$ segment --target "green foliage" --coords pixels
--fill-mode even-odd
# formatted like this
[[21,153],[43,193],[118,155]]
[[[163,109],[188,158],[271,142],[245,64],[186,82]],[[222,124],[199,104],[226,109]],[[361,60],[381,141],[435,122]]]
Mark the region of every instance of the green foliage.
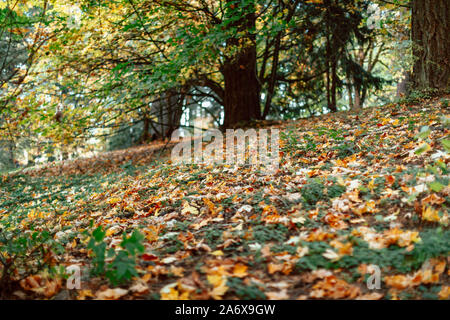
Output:
[[243,283],[242,279],[231,277],[230,276],[227,280],[227,284],[230,288],[239,298],[246,300],[265,299],[267,298],[265,294],[257,285],[253,283],[249,285]]
[[88,249],[92,249],[93,260],[92,258],[93,269],[91,270],[92,274],[97,275],[102,275],[105,271],[105,267],[106,249],[107,245],[104,240],[106,233],[100,225],[99,227],[92,232],[92,236],[88,243]]
[[322,255],[325,251],[325,250],[330,248],[330,244],[323,242],[313,242],[311,243],[303,243],[303,246],[307,246],[309,250],[308,254],[299,259],[296,264],[296,268],[300,270],[315,270],[319,268],[325,268],[330,267],[331,262]]
[[450,253],[450,243],[447,241],[450,234],[449,230],[444,231],[440,229],[435,230],[431,229],[420,233],[421,242],[417,243],[412,251],[393,245],[387,248],[379,249],[371,249],[365,241],[356,238],[352,239],[353,245],[353,251],[352,255],[346,255],[336,261],[331,261],[327,259],[322,255],[326,249],[331,248],[326,242],[305,242],[301,245],[309,247],[309,253],[297,261],[296,267],[300,270],[314,270],[320,268],[336,269],[341,268],[352,268],[356,267],[362,263],[379,265],[382,268],[394,268],[401,272],[408,272],[419,269],[427,259],[437,257]]
[[3,217],[0,221],[0,298],[3,294],[7,294],[13,283],[30,275],[33,275],[45,269],[50,269],[53,263],[51,258],[53,254],[61,253],[64,249],[58,242],[54,240],[48,227],[41,223],[28,223],[22,215],[12,213]]
[[338,158],[344,158],[349,156],[353,154],[358,152],[358,148],[356,144],[353,142],[346,141],[346,142],[341,143],[335,147],[333,149],[337,151],[337,154]]
[[[448,94],[450,91],[444,91],[432,88],[427,88],[429,89],[417,90],[413,90],[408,96],[401,100],[400,99],[400,103],[408,104],[412,104],[419,103],[424,100],[428,100],[439,96],[443,94]],[[443,105],[446,101],[442,101]]]
[[[143,253],[145,248],[142,243],[144,239],[144,236],[136,230],[128,237],[124,233],[120,245],[122,249],[117,251],[112,248],[106,251],[107,245],[104,240],[106,233],[101,226],[98,227],[92,232],[88,245],[88,249],[91,249],[93,258],[92,261],[93,267],[91,271],[93,275],[105,275],[113,285],[121,284],[132,279],[132,277],[138,276],[136,268],[136,260],[139,255]],[[108,262],[107,263],[107,259],[112,261]]]
[[252,232],[253,234],[253,239],[258,243],[262,243],[270,241],[282,241],[286,236],[288,232],[288,229],[284,226],[280,224],[276,224],[275,226],[263,226],[259,225],[254,227]]
[[304,134],[300,139],[300,136],[292,130],[286,131],[281,131],[280,136],[284,141],[283,151],[316,151],[317,145],[313,137],[308,134]]
[[293,130],[284,130],[280,132],[280,138],[283,140],[284,144],[282,151],[286,151],[296,150],[300,147],[298,146],[299,142],[298,143],[299,138]]
[[222,230],[215,228],[211,228],[206,231],[205,237],[207,240],[209,245],[211,245],[215,247],[220,241],[222,237],[223,230]]
[[332,181],[332,184],[328,186],[325,186],[325,182],[318,179],[310,179],[307,184],[304,185],[301,190],[301,194],[304,202],[306,206],[311,206],[315,205],[319,201],[323,200],[327,201],[328,199],[332,199],[341,196],[346,191],[346,187],[342,185],[336,183]]
[[327,188],[327,193],[330,199],[335,198],[341,196],[346,191],[346,187],[342,185],[337,184],[333,184]]
[[320,200],[325,198],[324,190],[325,188],[323,184],[319,181],[318,181],[314,179],[307,184],[302,187],[301,192],[304,202],[309,205],[314,205]]

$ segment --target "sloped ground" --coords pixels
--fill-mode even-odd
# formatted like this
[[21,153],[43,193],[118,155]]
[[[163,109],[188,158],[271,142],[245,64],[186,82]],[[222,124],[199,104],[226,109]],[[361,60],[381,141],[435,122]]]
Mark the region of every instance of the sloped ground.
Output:
[[[8,286],[3,286],[4,295],[14,298],[113,299],[449,299],[449,272],[450,232],[448,228],[449,186],[449,121],[448,96],[414,105],[393,105],[367,110],[358,115],[343,113],[281,124],[281,164],[275,175],[265,175],[251,167],[185,165],[176,167],[167,161],[153,162],[152,153],[128,152],[127,156],[108,159],[106,163],[87,160],[56,169],[2,177],[0,211],[4,234],[0,257],[6,264],[10,263]],[[81,265],[82,290],[67,290],[60,266]],[[367,280],[376,287],[376,277],[368,277],[380,270],[380,288],[367,287]],[[102,257],[108,247],[117,249],[104,263]],[[52,272],[40,271],[38,263],[55,266]]]

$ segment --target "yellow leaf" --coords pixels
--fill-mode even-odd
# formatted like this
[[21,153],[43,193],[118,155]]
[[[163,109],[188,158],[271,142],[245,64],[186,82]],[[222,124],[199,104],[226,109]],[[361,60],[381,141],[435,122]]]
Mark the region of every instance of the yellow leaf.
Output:
[[268,266],[268,270],[269,274],[274,274],[274,273],[282,270],[283,269],[283,265],[281,264],[269,263]]
[[238,263],[238,264],[235,265],[233,269],[233,275],[236,277],[242,278],[247,276],[248,275],[247,271],[248,267],[246,265]]
[[112,235],[116,234],[121,231],[119,226],[112,226],[114,227],[110,227],[106,232],[106,237],[108,237]]
[[214,275],[208,275],[207,278],[208,282],[213,285],[213,289],[210,293],[213,298],[219,300],[225,294],[228,289],[227,285],[226,287],[227,280],[226,276]]
[[113,205],[118,203],[122,200],[119,198],[109,198],[107,201],[108,204]]
[[157,227],[153,226],[149,226],[146,231],[145,229],[144,231],[146,234],[146,238],[149,242],[153,242],[157,240],[158,240],[158,233],[159,229]]
[[207,279],[209,283],[215,287],[221,285],[223,280],[224,276],[215,274],[211,275],[207,275]]
[[368,185],[368,189],[372,191],[375,187],[374,181],[376,180],[372,179],[369,183]]
[[422,219],[428,221],[435,222],[439,222],[440,220],[440,218],[438,214],[438,211],[429,206],[425,206],[422,213]]
[[209,254],[216,256],[223,256],[224,254],[221,250],[217,250],[212,252]]
[[179,283],[175,282],[165,286],[160,290],[161,300],[179,300],[182,298],[176,288],[178,284]]

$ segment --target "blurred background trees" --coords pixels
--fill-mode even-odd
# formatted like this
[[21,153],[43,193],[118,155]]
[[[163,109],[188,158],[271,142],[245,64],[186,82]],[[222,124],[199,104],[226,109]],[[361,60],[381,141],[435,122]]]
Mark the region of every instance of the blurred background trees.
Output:
[[[250,121],[296,119],[345,110],[359,111],[364,108],[394,101],[415,88],[447,89],[449,77],[449,1],[313,0],[171,0],[70,1],[53,0],[9,1],[0,3],[0,164],[11,167],[19,161],[22,165],[69,158],[104,149],[111,150],[142,144],[157,139],[168,139],[175,128],[214,127],[228,128],[243,125]],[[434,12],[433,19],[425,18]]]

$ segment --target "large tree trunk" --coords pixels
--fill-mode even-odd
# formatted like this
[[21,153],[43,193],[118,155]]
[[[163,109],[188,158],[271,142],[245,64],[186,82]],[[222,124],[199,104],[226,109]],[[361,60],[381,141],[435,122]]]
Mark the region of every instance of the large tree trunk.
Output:
[[446,89],[450,87],[450,0],[413,0],[412,15],[412,29],[413,51],[416,61],[414,65],[414,88],[419,89],[431,88],[440,89]]
[[250,33],[250,30],[255,28],[256,17],[253,3],[246,7],[235,4],[231,4],[229,11],[230,16],[238,14],[242,17],[234,23],[230,23],[229,27],[236,27],[238,32],[245,32],[244,36],[230,38],[227,42],[227,47],[234,52],[238,48],[240,49],[237,53],[227,58],[221,70],[224,77],[225,88],[224,99],[224,105],[225,117],[223,127],[228,128],[232,127],[241,122],[248,122],[249,120],[261,118],[260,94],[260,85],[257,78],[256,49],[255,35]]

